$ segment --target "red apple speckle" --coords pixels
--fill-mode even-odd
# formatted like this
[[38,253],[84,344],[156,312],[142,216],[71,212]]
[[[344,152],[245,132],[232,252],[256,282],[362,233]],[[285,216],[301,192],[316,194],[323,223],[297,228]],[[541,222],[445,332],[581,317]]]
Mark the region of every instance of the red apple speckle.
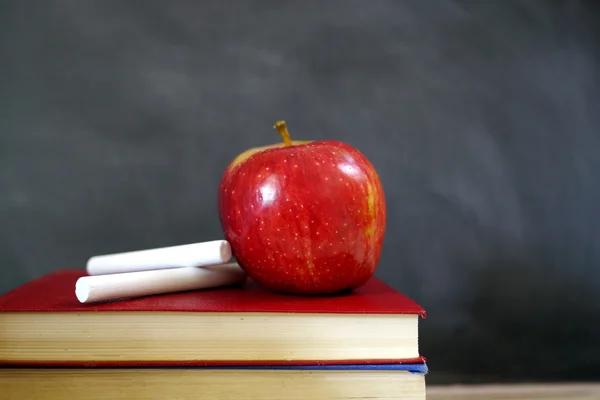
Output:
[[386,208],[382,186],[374,167],[357,149],[338,141],[321,141],[298,143],[286,141],[287,145],[276,145],[247,151],[236,158],[223,174],[219,189],[219,214],[224,233],[240,266],[255,280],[267,287],[277,291],[300,294],[328,294],[360,286],[372,276],[379,260],[385,228]]

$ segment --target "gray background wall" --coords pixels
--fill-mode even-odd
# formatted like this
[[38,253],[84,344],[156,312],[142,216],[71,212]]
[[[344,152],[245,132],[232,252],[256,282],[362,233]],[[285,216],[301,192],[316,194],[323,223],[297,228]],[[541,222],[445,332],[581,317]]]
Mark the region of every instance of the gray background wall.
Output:
[[497,380],[588,379],[600,378],[599,216],[600,129],[599,104],[600,7],[595,1],[360,1],[349,0],[299,1],[31,1],[0,0],[0,293],[59,268],[82,268],[91,255],[222,238],[216,211],[216,190],[223,169],[240,150],[280,140],[271,125],[278,119],[286,119],[295,138],[340,139],[357,147],[377,166],[384,184],[388,205],[388,229],[378,275],[425,306],[430,316],[422,324],[421,346],[431,368],[430,382]]

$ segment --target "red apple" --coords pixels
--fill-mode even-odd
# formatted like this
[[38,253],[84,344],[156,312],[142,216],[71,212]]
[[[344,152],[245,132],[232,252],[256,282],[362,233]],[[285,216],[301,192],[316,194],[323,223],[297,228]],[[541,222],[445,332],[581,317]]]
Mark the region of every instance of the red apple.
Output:
[[386,206],[383,189],[377,172],[369,160],[355,148],[342,142],[333,140],[311,141],[292,141],[283,120],[274,125],[283,139],[282,143],[248,149],[236,157],[226,169],[219,186],[218,207],[221,225],[226,239],[231,245],[233,254],[239,264],[253,280],[274,291],[295,294],[317,295],[332,294],[361,286],[373,275],[379,262],[386,223]]

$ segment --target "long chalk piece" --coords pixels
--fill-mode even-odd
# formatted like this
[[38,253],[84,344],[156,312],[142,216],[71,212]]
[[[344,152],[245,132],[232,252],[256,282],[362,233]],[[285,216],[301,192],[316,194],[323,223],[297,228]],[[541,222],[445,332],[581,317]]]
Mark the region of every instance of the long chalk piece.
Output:
[[78,300],[82,303],[87,303],[160,294],[192,290],[206,289],[242,283],[247,276],[237,263],[224,264],[201,267],[190,267],[159,270],[132,272],[108,275],[84,276],[79,278],[75,286],[75,293]]
[[173,268],[206,266],[225,263],[231,260],[232,254],[230,244],[224,239],[204,242],[127,252],[93,256],[87,262],[86,268],[88,275],[100,275]]

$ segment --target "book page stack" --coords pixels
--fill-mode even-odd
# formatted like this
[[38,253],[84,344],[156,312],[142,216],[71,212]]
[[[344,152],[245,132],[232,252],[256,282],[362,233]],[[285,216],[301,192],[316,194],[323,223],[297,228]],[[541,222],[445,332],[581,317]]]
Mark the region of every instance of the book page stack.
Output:
[[267,291],[249,279],[237,284],[204,290],[192,290],[86,304],[77,299],[73,289],[86,272],[79,270],[59,270],[15,289],[0,297],[0,391],[2,400],[41,399],[267,399],[271,400],[312,399],[353,399],[357,398],[419,400],[425,399],[425,376],[428,371],[418,346],[418,321],[426,313],[418,304],[374,277],[366,284],[350,293],[333,296],[294,296]]

